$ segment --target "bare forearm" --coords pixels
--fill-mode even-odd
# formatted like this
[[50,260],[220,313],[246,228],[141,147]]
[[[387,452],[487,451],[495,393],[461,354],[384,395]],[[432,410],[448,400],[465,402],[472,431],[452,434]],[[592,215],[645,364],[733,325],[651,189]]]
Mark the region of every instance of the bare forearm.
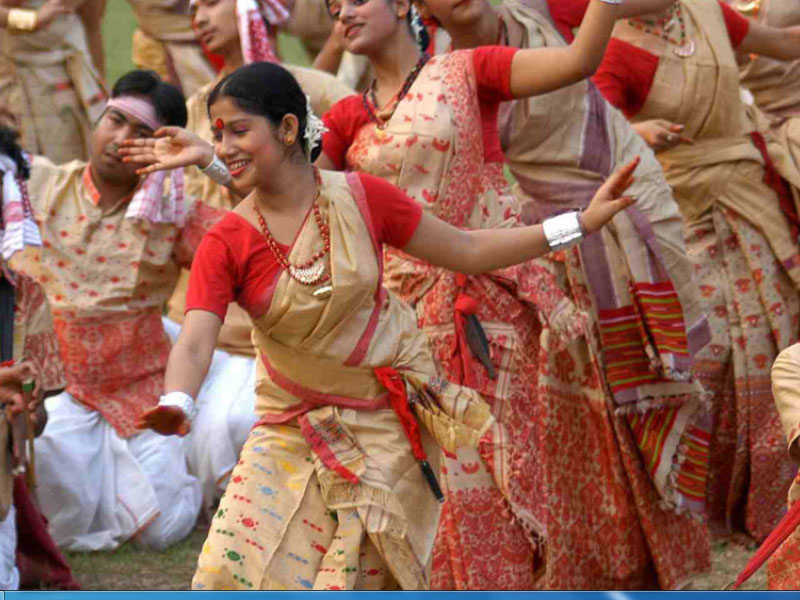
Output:
[[577,82],[591,76],[600,65],[612,31],[619,12],[619,6],[598,0],[592,0],[576,38],[570,46],[519,50],[512,61],[510,84],[511,92],[515,98],[522,98],[546,93]]
[[619,13],[618,18],[627,18],[656,13],[662,12],[674,3],[675,0],[623,0]]
[[313,63],[313,68],[333,74],[337,74],[344,53],[344,49],[338,41],[331,35],[316,57]]
[[170,354],[165,377],[165,392],[181,391],[189,395],[193,398],[196,398],[208,372],[213,354],[214,348],[213,344],[192,342],[188,340],[182,340],[180,336]]
[[105,79],[105,56],[103,44],[101,24],[105,8],[106,0],[87,0],[82,3],[78,10],[78,14],[86,30],[88,46],[93,61],[101,77]]
[[461,267],[455,266],[451,268],[469,275],[483,273],[507,267],[534,259],[547,253],[550,249],[541,225],[507,229],[489,229],[463,232],[468,239],[466,246],[467,251],[463,261],[459,261]]
[[800,26],[781,28],[768,27],[752,20],[750,29],[737,50],[743,53],[756,54],[774,59],[786,61],[800,59]]

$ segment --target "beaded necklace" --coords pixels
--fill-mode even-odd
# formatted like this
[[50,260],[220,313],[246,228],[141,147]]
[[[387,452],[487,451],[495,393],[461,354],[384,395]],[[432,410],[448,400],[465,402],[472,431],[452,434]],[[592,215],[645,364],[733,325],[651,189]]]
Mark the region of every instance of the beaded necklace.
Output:
[[399,103],[407,94],[424,66],[432,56],[425,51],[420,57],[416,64],[406,79],[400,91],[391,102],[393,105],[389,114],[385,117],[379,117],[372,105],[377,108],[378,104],[375,92],[376,80],[373,80],[369,88],[364,91],[362,95],[363,106],[368,114],[370,121],[376,124],[376,136],[380,138],[385,137],[385,129],[389,121],[393,115]]
[[[674,54],[682,58],[687,58],[695,54],[696,48],[695,42],[687,36],[685,23],[680,2],[676,2],[657,19],[640,18],[627,20],[630,26],[647,34],[657,35],[670,44],[677,46],[673,50]],[[679,39],[673,39],[669,33],[673,28],[676,22],[679,24]]]
[[331,275],[325,273],[325,263],[321,260],[330,250],[330,233],[329,226],[323,221],[318,204],[321,193],[322,184],[319,172],[315,167],[316,192],[312,205],[312,211],[324,243],[323,249],[317,252],[308,260],[301,264],[296,265],[289,263],[288,258],[270,232],[266,222],[255,203],[253,207],[263,234],[269,247],[278,263],[287,270],[290,276],[301,284],[310,286],[329,282]]

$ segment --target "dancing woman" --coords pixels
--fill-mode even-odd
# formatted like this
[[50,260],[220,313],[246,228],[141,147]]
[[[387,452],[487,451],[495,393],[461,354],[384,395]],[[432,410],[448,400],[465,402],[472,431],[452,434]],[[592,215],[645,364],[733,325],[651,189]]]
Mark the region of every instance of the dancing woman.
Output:
[[690,145],[675,139],[657,154],[685,221],[685,236],[706,301],[712,342],[697,355],[696,370],[705,388],[714,394],[714,433],[712,438],[707,502],[712,534],[725,535],[738,528],[761,540],[784,514],[786,494],[796,469],[786,456],[781,427],[770,388],[770,365],[781,350],[796,341],[800,308],[800,248],[797,241],[800,225],[793,199],[800,184],[800,172],[757,108],[743,106],[739,91],[739,76],[734,50],[785,59],[800,57],[798,29],[774,29],[745,19],[723,3],[705,0],[684,0],[657,14],[618,22],[608,51],[595,79],[603,94],[635,122],[657,118],[684,126],[683,135],[694,141]]
[[[236,299],[252,316],[259,368],[256,385],[258,422],[245,445],[214,520],[193,581],[196,588],[378,588],[398,585],[407,589],[426,589],[441,492],[435,481],[438,443],[450,455],[460,446],[474,446],[498,471],[511,468],[504,430],[475,391],[440,379],[425,337],[408,307],[382,288],[382,245],[389,244],[445,268],[476,274],[530,259],[581,237],[581,225],[588,235],[633,201],[619,197],[630,182],[635,161],[610,178],[578,220],[576,212],[531,227],[463,232],[426,213],[399,190],[374,176],[318,171],[307,160],[314,147],[316,120],[308,116],[304,94],[286,70],[274,64],[258,63],[243,67],[221,81],[208,98],[217,154],[223,158],[236,185],[254,190],[206,236],[193,262],[184,327],[171,354],[162,405],[144,416],[142,424],[165,434],[187,432],[195,396],[203,382],[228,303]],[[153,141],[141,143],[139,158],[157,168],[194,151],[177,143],[178,136],[159,159]],[[503,488],[508,504],[522,520],[528,517]],[[209,161],[211,153],[183,162]]]
[[[693,269],[683,240],[681,215],[655,155],[621,113],[609,105],[588,79],[553,92],[505,104],[499,114],[504,158],[517,184],[513,190],[522,203],[522,221],[530,223],[586,204],[614,166],[641,156],[634,185],[637,204],[617,216],[607,229],[567,251],[548,257],[570,299],[589,316],[590,344],[573,344],[541,358],[548,364],[539,386],[541,444],[536,454],[547,484],[547,570],[537,584],[546,589],[676,587],[710,567],[709,537],[696,520],[703,517],[709,436],[708,412],[701,386],[691,379],[692,357],[709,339],[699,287],[692,282]],[[563,47],[574,37],[573,28],[580,25],[586,6],[560,0],[508,0],[496,7],[487,0],[472,0],[467,8],[450,0],[419,0],[420,14],[448,33],[451,41],[437,52],[496,44],[518,48]],[[620,9],[623,16],[666,8],[673,0],[627,0]],[[574,375],[575,371],[595,374],[581,382]]]
[[[251,338],[252,325],[246,313],[235,303],[230,306],[220,334],[211,369],[197,400],[199,413],[189,441],[190,451],[188,457],[191,470],[201,480],[205,506],[209,507],[218,500],[227,483],[240,451],[255,420],[253,412],[254,396],[255,351]],[[266,7],[275,6],[275,2],[247,0],[193,0],[190,7],[192,22],[198,38],[206,47],[224,60],[223,70],[216,79],[204,85],[186,101],[188,115],[187,128],[209,142],[213,140],[207,110],[207,97],[220,79],[245,64],[258,61],[276,60],[270,38],[271,25],[266,16]],[[325,112],[336,101],[353,92],[329,74],[298,66],[286,66],[309,96],[314,111]],[[197,168],[187,169],[187,194],[201,198],[204,205],[227,211],[233,209],[241,198],[237,193],[205,177]],[[164,326],[173,339],[177,337],[184,314],[189,271],[184,268],[168,305]],[[211,436],[216,440],[215,444],[205,443]]]
[[[348,51],[368,57],[376,79],[366,93],[340,101],[323,119],[330,130],[323,139],[323,155],[318,164],[369,173],[400,187],[429,213],[459,228],[488,229],[519,226],[519,211],[502,173],[503,156],[496,127],[500,102],[552,91],[588,77],[599,63],[619,7],[594,0],[572,46],[520,50],[506,47],[486,47],[433,57],[421,51],[409,25],[408,0],[329,1],[329,11]],[[551,377],[547,356],[556,356],[585,326],[585,318],[575,319],[574,309],[546,267],[530,264],[502,272],[468,277],[433,266],[396,249],[386,249],[386,285],[415,309],[419,325],[429,337],[435,359],[450,381],[478,390],[490,404],[494,415],[506,426],[515,457],[510,483],[513,494],[535,518],[540,534],[546,529],[548,502],[544,466],[537,455],[544,417],[541,393],[552,394],[554,403],[570,401],[587,386],[602,386],[588,359],[582,364],[559,360],[557,377],[571,382],[553,391],[541,388]],[[532,546],[519,522],[493,507],[502,502],[491,479],[498,474],[484,469],[475,452],[464,448],[457,457],[444,459],[441,480],[447,497],[434,562],[433,587],[465,589],[531,589],[542,545]],[[589,353],[584,338],[577,339],[578,352]],[[601,587],[619,587],[605,579]],[[571,510],[584,511],[586,506],[571,506]],[[468,2],[458,10],[473,9]]]

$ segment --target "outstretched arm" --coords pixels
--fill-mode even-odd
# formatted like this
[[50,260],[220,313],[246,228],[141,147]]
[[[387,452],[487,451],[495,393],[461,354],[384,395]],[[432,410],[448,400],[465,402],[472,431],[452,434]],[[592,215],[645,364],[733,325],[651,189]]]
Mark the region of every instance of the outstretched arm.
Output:
[[[180,392],[195,400],[207,374],[223,321],[218,315],[202,310],[191,310],[186,314],[178,340],[171,350],[166,370],[165,385],[165,393]],[[190,428],[186,413],[181,409],[171,406],[159,406],[143,414],[137,426],[142,429],[151,428],[163,435],[185,435]]]
[[[542,225],[504,229],[490,229],[471,231],[460,230],[432,216],[425,214],[408,244],[403,248],[404,252],[438,266],[466,274],[478,274],[525,262],[543,255],[551,250]],[[617,170],[598,191],[579,219],[586,235],[596,232],[618,212],[631,205],[635,199],[622,195],[633,182],[633,172],[640,161],[636,160]]]
[[800,59],[800,26],[787,27],[783,28],[773,27],[751,20],[748,32],[736,50],[746,54],[756,54],[780,60],[791,60]]
[[575,83],[593,75],[601,62],[613,28],[620,11],[619,0],[592,0],[574,41],[569,46],[563,47],[540,48],[519,50],[514,56],[511,67],[510,82],[511,95],[515,98],[523,98],[543,94]]

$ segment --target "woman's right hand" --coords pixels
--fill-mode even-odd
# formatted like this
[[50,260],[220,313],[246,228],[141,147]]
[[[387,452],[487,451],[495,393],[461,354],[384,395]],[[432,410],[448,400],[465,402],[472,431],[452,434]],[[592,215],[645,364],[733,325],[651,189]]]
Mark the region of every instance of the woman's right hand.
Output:
[[128,139],[122,142],[119,152],[123,157],[124,162],[139,164],[144,166],[138,169],[136,174],[145,175],[158,171],[175,169],[194,165],[201,169],[207,167],[213,159],[213,147],[188,129],[177,127],[162,127],[155,132],[152,138]]
[[188,434],[191,428],[190,423],[184,411],[180,408],[176,406],[158,406],[149,410],[142,414],[139,421],[136,426],[139,429],[152,429],[162,435],[175,435],[184,436]]
[[634,129],[653,151],[657,153],[669,149],[681,143],[692,144],[694,140],[681,134],[686,126],[661,119],[655,119],[641,122],[632,125]]

